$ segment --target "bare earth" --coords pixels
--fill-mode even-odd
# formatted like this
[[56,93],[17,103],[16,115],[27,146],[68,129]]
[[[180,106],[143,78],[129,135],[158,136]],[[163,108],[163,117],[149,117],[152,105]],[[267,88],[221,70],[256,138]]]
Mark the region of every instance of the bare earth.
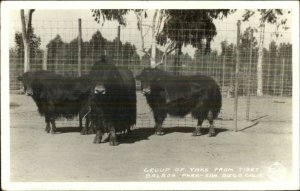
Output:
[[251,98],[250,119],[259,119],[252,121],[245,121],[246,98],[239,98],[238,132],[234,131],[233,120],[233,99],[228,98],[223,100],[223,108],[218,121],[216,119],[217,137],[207,137],[207,123],[204,123],[203,136],[197,137],[190,136],[197,121],[188,117],[181,119],[168,117],[164,124],[166,134],[162,136],[153,135],[153,121],[152,114],[142,95],[138,92],[138,122],[131,135],[121,135],[119,139],[120,145],[113,147],[107,143],[97,144],[92,143],[94,135],[80,135],[78,127],[78,121],[57,121],[58,132],[53,135],[45,133],[44,118],[38,115],[36,106],[31,98],[23,95],[10,95],[10,101],[11,107],[10,111],[11,167],[11,181],[16,182],[38,181],[68,182],[89,181],[93,182],[110,181],[201,181],[228,180],[232,181],[245,180],[266,180],[291,178],[292,146],[291,99]]

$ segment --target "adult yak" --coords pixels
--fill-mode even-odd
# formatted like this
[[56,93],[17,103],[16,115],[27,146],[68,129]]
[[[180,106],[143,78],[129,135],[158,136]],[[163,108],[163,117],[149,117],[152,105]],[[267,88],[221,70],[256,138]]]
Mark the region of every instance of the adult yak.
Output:
[[[191,113],[194,118],[198,119],[197,127],[193,133],[194,136],[201,136],[201,127],[204,119],[208,119],[210,125],[209,130],[209,136],[215,136],[213,121],[218,115],[220,111],[222,99],[219,87],[213,79],[209,77],[197,75],[191,76],[175,76],[156,68],[145,68],[137,78],[137,79],[141,80],[146,99],[153,112],[155,123],[156,135],[162,135],[162,125],[167,115],[183,117],[189,113]],[[151,88],[146,91],[144,90],[147,88]]]
[[[81,78],[64,77],[53,73],[48,71],[30,71],[25,73],[17,79],[23,82],[25,94],[26,94],[32,97],[38,108],[39,114],[45,116],[46,128],[46,132],[55,133],[56,127],[55,120],[63,117],[68,119],[72,119],[79,114],[80,128],[82,128],[82,120],[84,116],[88,113],[90,109],[89,107],[93,92],[93,86],[88,78],[81,77]],[[90,122],[86,121],[86,125]]]
[[91,104],[91,117],[92,123],[96,124],[96,135],[93,143],[100,143],[102,139],[103,133],[109,133],[109,139],[110,145],[117,146],[117,141],[116,132],[130,131],[130,128],[136,124],[136,117],[137,113],[136,108],[136,91],[135,80],[130,70],[124,69],[119,69],[113,64],[107,61],[105,57],[102,57],[102,59],[93,65],[91,70],[90,75],[93,80],[95,84],[95,94]]

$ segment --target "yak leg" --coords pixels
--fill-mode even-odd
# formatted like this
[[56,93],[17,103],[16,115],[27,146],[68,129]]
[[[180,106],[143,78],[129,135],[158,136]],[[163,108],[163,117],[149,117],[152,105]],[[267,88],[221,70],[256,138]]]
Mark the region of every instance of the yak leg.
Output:
[[91,134],[95,133],[95,126],[94,128],[95,124],[91,121],[89,121],[88,128],[88,132],[86,133]]
[[51,126],[50,133],[53,134],[56,132],[55,117],[55,107],[53,102],[50,102],[47,108],[49,113],[48,112],[47,116],[51,124]]
[[105,131],[103,127],[101,120],[100,122],[98,118],[96,119],[93,118],[93,120],[91,120],[91,126],[94,125],[95,125],[96,133],[96,135],[93,142],[97,144],[101,143],[102,138],[103,136],[103,132],[105,132]]
[[87,116],[89,112],[90,111],[88,111],[84,109],[82,109],[79,113],[79,126],[81,130],[83,128],[82,123],[84,116]]
[[[96,132],[97,124],[99,119],[98,118],[96,119],[92,119],[91,113],[89,113],[88,115],[87,113],[85,125],[86,129],[86,133],[88,134],[92,134]],[[96,122],[93,120],[97,120],[97,122]]]
[[81,135],[86,135],[88,130],[88,125],[87,124],[83,127],[79,127],[82,128],[80,132]]
[[101,143],[103,133],[102,133],[100,129],[97,129],[95,138],[94,139],[93,143],[97,144]]
[[215,132],[215,131],[213,123],[213,114],[211,110],[208,112],[208,113],[207,117],[210,125],[209,128],[209,135],[208,133],[209,137],[211,137],[216,135]]
[[108,142],[108,140],[110,136],[108,135],[110,135],[109,128],[109,126],[110,128],[109,123],[105,122],[102,118],[101,120],[101,124],[104,131],[103,137],[101,141],[102,142]]
[[126,131],[126,134],[131,134],[132,130],[131,132],[131,126],[129,126]]
[[45,130],[48,134],[50,131],[50,120],[48,116],[45,116],[46,127]]
[[154,126],[155,130],[155,134],[158,135],[163,135],[163,133],[164,135],[162,126],[164,119],[165,119],[167,114],[164,112],[160,112],[162,113],[158,113],[158,115],[155,115],[155,128]]
[[110,128],[110,133],[109,138],[110,136],[109,140],[110,138],[110,145],[115,146],[117,145],[117,141],[116,136],[115,129],[112,125]]
[[[79,113],[79,126],[81,130],[81,134],[83,135],[87,134],[88,129],[90,112],[90,108],[88,107],[84,107]],[[84,117],[85,115],[86,117],[85,127],[82,127],[82,121]]]
[[202,135],[201,132],[201,127],[204,120],[201,116],[200,118],[199,116],[197,125],[192,135],[195,136],[201,136]]
[[80,134],[82,135],[86,135],[87,133],[88,126],[84,126],[81,131]]
[[81,117],[79,116],[81,132],[80,131],[81,135],[85,135],[88,134],[90,124],[91,122],[90,116],[89,112],[86,116],[85,126],[83,128],[82,125],[82,120],[83,116]]
[[79,128],[82,129],[82,122],[83,116],[82,118],[79,114]]
[[50,133],[51,131],[51,134],[55,134],[56,130],[56,128],[55,119],[51,119],[50,121],[52,126]]
[[156,123],[155,130],[156,135],[160,135],[160,136],[164,134],[162,130],[163,130],[162,125],[161,123],[157,124]]

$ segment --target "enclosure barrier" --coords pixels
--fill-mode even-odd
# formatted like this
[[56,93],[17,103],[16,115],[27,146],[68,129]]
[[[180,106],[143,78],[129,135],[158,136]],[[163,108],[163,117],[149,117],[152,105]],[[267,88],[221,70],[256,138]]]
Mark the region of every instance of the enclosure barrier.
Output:
[[235,97],[234,106],[234,121],[235,131],[238,131],[238,127],[237,123],[238,119],[237,115],[238,111],[238,92],[239,74],[239,62],[240,62],[239,58],[239,54],[240,36],[240,31],[241,23],[240,19],[237,23],[237,44],[236,55],[235,78],[235,88],[234,99]]
[[[209,54],[205,54],[203,42],[195,42],[199,48],[184,46],[179,57],[180,63],[175,67],[176,53],[170,53],[159,67],[167,71],[175,71],[176,67],[180,67],[179,75],[191,75],[198,74],[212,76],[222,88],[223,108],[220,116],[222,124],[229,120],[233,122],[233,130],[239,131],[238,121],[244,120],[251,121],[267,116],[266,120],[284,121],[290,120],[289,116],[279,114],[276,109],[281,108],[283,104],[291,104],[292,80],[292,45],[288,42],[277,44],[273,36],[273,31],[266,31],[265,37],[269,47],[264,47],[262,67],[263,71],[263,97],[256,96],[257,82],[257,73],[256,69],[258,53],[257,37],[253,36],[253,28],[241,29],[241,22],[236,23],[225,23],[218,30],[221,36],[217,35],[211,45],[212,49]],[[35,34],[40,36],[40,42],[30,50],[30,66],[31,70],[48,70],[66,76],[80,76],[88,73],[93,63],[103,55],[109,56],[118,67],[128,68],[136,75],[144,68],[149,66],[150,62],[149,56],[142,54],[139,47],[140,43],[140,37],[136,27],[107,27],[98,25],[94,23],[82,21],[78,18],[78,22],[60,23],[41,21],[42,25],[47,23],[46,27],[39,27],[39,23],[33,23]],[[12,95],[20,93],[21,84],[16,78],[24,72],[24,51],[18,43],[18,28],[12,24],[10,30],[10,34],[16,43],[10,47],[10,91]],[[164,47],[159,45],[156,51],[157,62],[161,60]],[[187,28],[185,32],[193,34],[194,29]],[[145,42],[150,45],[150,40]],[[168,29],[176,31],[180,29]]]

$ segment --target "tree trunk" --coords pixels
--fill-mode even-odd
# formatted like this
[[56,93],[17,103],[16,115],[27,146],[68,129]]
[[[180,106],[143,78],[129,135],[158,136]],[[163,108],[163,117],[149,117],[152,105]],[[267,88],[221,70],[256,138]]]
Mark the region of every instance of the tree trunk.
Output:
[[78,22],[78,33],[79,31],[78,38],[78,66],[77,68],[78,76],[81,77],[82,72],[81,69],[82,71],[81,63],[82,65],[81,60],[81,48],[82,32],[81,24],[81,20],[79,17]]
[[24,72],[26,72],[30,70],[30,65],[29,67],[30,59],[30,49],[28,36],[26,27],[25,14],[23,8],[20,12],[21,17],[22,31],[22,36],[24,48]]
[[156,40],[155,35],[152,36],[151,49],[151,57],[150,61],[151,60],[150,64],[151,68],[155,68],[156,66]]
[[43,64],[42,68],[43,70],[47,70],[47,63],[48,53],[48,49],[46,48],[43,53]]
[[181,44],[177,44],[176,47],[175,53],[174,66],[174,73],[175,75],[179,75],[180,63],[180,56],[182,53],[182,46]]
[[30,47],[27,43],[26,46],[24,42],[24,44],[24,72],[26,72],[30,70]]
[[25,16],[24,9],[21,9],[20,12],[22,28],[22,36],[24,48],[24,72],[26,72],[30,70],[30,33],[32,32],[32,28],[31,24],[32,20],[32,15],[35,10],[34,9],[30,9],[28,13],[27,24],[26,21]]
[[265,29],[265,25],[266,24],[262,23],[260,28],[260,32],[259,47],[258,54],[257,71],[257,96],[262,96],[263,94],[263,73],[262,69],[263,53],[264,35]]
[[159,12],[159,10],[155,10],[155,11],[152,22],[152,31],[151,48],[151,56],[150,61],[151,59],[150,64],[151,68],[155,68],[156,66],[156,25],[157,19]]

